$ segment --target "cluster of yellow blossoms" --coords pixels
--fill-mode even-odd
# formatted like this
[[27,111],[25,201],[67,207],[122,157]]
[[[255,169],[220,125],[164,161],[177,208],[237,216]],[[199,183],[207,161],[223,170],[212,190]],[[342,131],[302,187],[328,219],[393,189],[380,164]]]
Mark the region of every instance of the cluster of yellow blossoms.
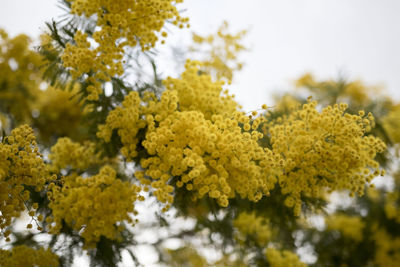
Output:
[[79,91],[79,86],[77,83],[70,91],[66,90],[56,89],[50,86],[46,89],[37,93],[37,100],[33,103],[34,113],[38,111],[38,115],[34,117],[33,122],[40,132],[40,136],[42,140],[49,140],[54,136],[69,136],[79,140],[85,137],[84,133],[80,128],[82,122],[81,120],[83,115],[81,102],[79,104],[76,95]]
[[399,223],[400,223],[400,208],[399,210],[400,204],[400,192],[398,191],[394,191],[392,192],[388,192],[386,196],[384,210],[385,208],[385,213],[387,217],[387,218],[392,219]]
[[103,162],[99,152],[96,152],[95,148],[95,144],[90,142],[85,142],[82,146],[80,143],[74,142],[70,139],[65,137],[63,138],[58,138],[57,143],[52,146],[49,157],[52,163],[49,168],[54,172],[58,173],[61,169],[70,168],[77,170],[84,170],[94,165],[99,164]]
[[270,242],[272,234],[271,230],[266,219],[258,216],[254,213],[242,212],[238,216],[233,222],[234,227],[240,232],[237,236],[238,240],[242,242],[246,240],[249,236],[256,241],[257,245],[264,247]]
[[[168,78],[163,82],[167,89],[158,100],[154,94],[147,93],[141,99],[138,93],[132,92],[127,96],[121,106],[110,112],[105,124],[99,127],[98,136],[109,143],[113,130],[117,130],[123,145],[121,152],[129,160],[137,156],[139,144],[138,133],[143,128],[146,137],[141,144],[149,156],[142,159],[140,163],[144,171],[136,173],[137,178],[144,184],[152,186],[159,201],[167,204],[167,209],[173,201],[174,186],[183,187],[192,192],[192,198],[195,200],[207,195],[217,200],[221,206],[226,207],[229,203],[228,199],[237,196],[253,201],[257,201],[268,194],[278,180],[283,193],[288,195],[286,205],[294,208],[296,214],[300,213],[302,195],[319,197],[323,190],[337,190],[348,189],[353,193],[361,194],[365,183],[370,182],[378,173],[378,163],[373,159],[377,153],[386,149],[384,143],[375,137],[365,135],[374,124],[372,114],[365,115],[363,111],[356,115],[345,114],[346,104],[330,106],[319,112],[315,102],[310,102],[284,119],[265,124],[266,118],[255,113],[249,116],[238,110],[239,106],[227,92],[222,90],[222,81],[212,82],[210,75],[200,73],[198,62],[189,61],[180,79]],[[260,138],[269,137],[272,145],[272,150],[261,146]],[[266,126],[264,134],[258,130],[262,125]]]
[[[175,5],[183,0],[118,0],[114,1],[96,0],[91,1],[81,0],[69,0],[71,3],[71,14],[82,15],[95,18],[97,28],[92,37],[94,39],[89,39],[87,34],[79,31],[74,36],[75,44],[68,43],[62,56],[64,66],[71,68],[71,74],[76,78],[84,74],[92,73],[95,74],[86,81],[91,84],[87,89],[89,95],[87,100],[97,100],[102,90],[99,80],[106,81],[110,79],[110,77],[123,74],[123,62],[124,48],[128,46],[133,47],[139,44],[144,51],[154,47],[159,35],[166,37],[166,32],[160,33],[166,21],[170,21],[174,24],[182,27],[187,24],[188,19],[181,17]],[[89,40],[95,40],[96,46],[92,46]]]
[[211,34],[204,37],[194,33],[193,38],[194,45],[190,48],[194,55],[201,55],[199,59],[202,63],[201,70],[209,74],[218,80],[223,79],[229,81],[231,81],[233,77],[233,72],[241,70],[243,63],[239,61],[238,56],[239,53],[247,49],[241,42],[247,31],[243,30],[235,34],[229,34],[229,24],[225,21],[218,30],[216,34]]
[[51,250],[42,248],[36,249],[24,245],[20,245],[12,248],[12,250],[6,250],[0,249],[0,266],[5,267],[29,267],[33,266],[38,267],[55,267],[59,266],[59,260],[57,255],[51,252]]
[[383,119],[383,125],[390,138],[393,143],[400,144],[400,130],[399,132],[400,126],[400,104],[394,106],[389,113]]
[[290,207],[294,207],[295,213],[299,214],[301,207],[301,198],[302,194],[313,197],[319,197],[325,188],[330,191],[348,189],[352,195],[356,193],[362,195],[365,183],[369,182],[380,173],[378,161],[373,160],[376,154],[385,150],[385,144],[376,137],[365,135],[370,130],[374,123],[372,114],[365,115],[361,110],[358,115],[351,115],[345,112],[348,105],[344,104],[329,106],[318,112],[315,101],[310,101],[299,110],[292,113],[280,123],[278,122],[266,131],[271,137],[272,151],[282,156],[284,160],[283,172],[279,176],[279,184],[284,194],[288,194],[285,204]]
[[[42,63],[40,55],[29,48],[30,42],[30,38],[23,34],[10,38],[4,30],[0,29],[0,103],[0,113],[13,116],[14,119],[21,123],[28,123],[31,116],[32,104],[31,100],[35,98],[39,91],[39,85],[41,81],[41,73],[38,68]],[[7,128],[6,125],[2,125],[1,128]],[[2,124],[5,124],[6,120],[2,120]]]
[[40,141],[50,141],[51,138],[59,136],[72,136],[78,139],[84,136],[79,124],[82,117],[81,105],[77,103],[76,99],[71,99],[75,94],[79,92],[79,86],[75,86],[72,91],[67,91],[59,90],[49,87],[45,90],[41,90],[46,85],[42,78],[43,57],[32,48],[32,43],[29,37],[25,35],[20,35],[10,38],[4,30],[0,29],[0,126],[0,130],[11,131],[12,123],[16,125],[27,124],[33,125],[38,132]]
[[136,146],[138,142],[137,135],[140,129],[146,126],[145,120],[144,122],[141,117],[142,116],[143,108],[141,105],[141,100],[137,92],[130,92],[124,99],[121,107],[118,107],[111,111],[109,113],[106,120],[106,124],[99,126],[99,130],[97,134],[98,137],[104,139],[105,142],[110,142],[113,130],[117,129],[122,142],[123,146],[121,150],[122,155],[126,157],[129,160],[137,156]]
[[[299,100],[297,99],[293,96],[289,94],[285,94],[277,99],[276,100],[273,111],[274,113],[281,114],[286,117],[286,114],[289,114],[296,110],[298,110],[302,106]],[[270,112],[265,115],[270,116]]]
[[397,266],[400,260],[400,237],[395,237],[388,233],[382,229],[376,229],[373,239],[375,240],[376,248],[374,263],[378,266],[384,267],[389,266]]
[[363,237],[362,233],[365,226],[365,224],[362,219],[361,217],[353,216],[349,216],[342,214],[336,214],[330,216],[326,218],[326,226],[328,230],[335,230],[340,232],[343,236],[351,239],[358,242],[362,241]]
[[358,106],[366,106],[371,103],[373,96],[379,95],[380,88],[376,87],[370,87],[358,80],[350,82],[329,80],[325,81],[317,81],[313,75],[309,73],[305,74],[296,81],[296,87],[303,87],[307,88],[310,92],[315,94],[326,101],[331,102],[344,101],[349,102],[353,105]]
[[224,82],[218,80],[213,82],[210,75],[199,75],[199,72],[204,63],[201,62],[188,60],[185,65],[185,70],[178,79],[169,77],[163,81],[163,83],[167,90],[172,90],[178,92],[179,106],[179,111],[199,111],[203,113],[205,119],[210,120],[213,115],[221,115],[224,117],[231,117],[232,115],[239,107],[238,103],[234,99],[234,95],[229,95],[227,90],[223,91]]
[[62,188],[52,183],[49,187],[48,197],[52,200],[49,206],[52,210],[52,216],[48,218],[48,222],[51,223],[49,232],[55,234],[59,232],[62,226],[62,220],[74,230],[81,231],[80,234],[85,240],[84,248],[92,248],[99,240],[101,235],[115,241],[119,239],[119,234],[124,228],[123,221],[134,224],[130,214],[136,214],[134,203],[137,200],[144,200],[139,194],[141,188],[127,181],[125,182],[116,177],[116,171],[108,165],[102,167],[97,175],[85,178],[74,174],[66,177]]
[[144,179],[144,174],[153,180],[152,187],[156,189],[155,194],[161,202],[172,203],[173,198],[171,194],[174,189],[168,183],[173,176],[180,177],[176,184],[179,188],[185,185],[187,190],[195,192],[194,198],[200,198],[207,194],[211,197],[217,199],[221,206],[228,206],[228,197],[234,197],[236,193],[243,197],[255,201],[259,200],[263,195],[268,193],[274,182],[266,178],[276,164],[272,153],[260,147],[256,141],[263,135],[255,130],[262,121],[261,118],[252,121],[242,113],[235,111],[238,105],[229,95],[221,96],[222,90],[222,82],[212,82],[209,75],[199,75],[195,63],[189,62],[181,79],[168,78],[165,82],[167,89],[158,101],[154,95],[149,94],[143,97],[146,103],[141,104],[141,99],[136,92],[130,93],[125,99],[121,107],[117,108],[109,114],[105,125],[99,127],[98,136],[109,142],[113,129],[118,129],[118,133],[123,144],[122,153],[129,159],[137,155],[136,147],[138,140],[135,135],[142,128],[147,127],[146,137],[142,144],[150,156],[141,161],[142,167],[146,169],[145,173],[137,172],[136,176],[145,184],[150,184],[148,180]]
[[[11,224],[12,218],[17,217],[30,205],[30,193],[26,187],[33,187],[36,191],[40,191],[44,189],[45,184],[50,178],[47,174],[46,166],[43,161],[42,156],[39,152],[32,129],[26,125],[13,129],[10,136],[4,137],[0,145],[0,230],[2,231]],[[28,215],[34,216],[35,212],[31,209]],[[8,236],[11,231],[5,231],[4,235]],[[35,203],[32,208],[37,208]],[[32,227],[30,223],[28,226]]]
[[301,262],[298,256],[294,253],[290,251],[286,250],[279,250],[271,248],[266,249],[266,257],[271,267],[304,267],[308,266],[305,263]]
[[[171,176],[179,177],[177,187],[185,186],[187,190],[195,192],[192,199],[197,199],[207,195],[218,200],[219,204],[225,208],[228,204],[228,198],[233,198],[237,194],[252,201],[257,201],[272,188],[275,182],[272,173],[278,167],[274,156],[271,152],[260,147],[257,142],[262,134],[247,128],[249,117],[238,114],[237,119],[225,118],[219,115],[214,115],[211,120],[206,120],[201,112],[195,111],[174,112],[160,123],[156,129],[147,133],[143,145],[152,157],[141,160],[141,166],[147,169],[145,174],[155,180],[161,180],[151,183],[153,187],[163,189]],[[238,124],[239,119],[244,122],[244,131]]]

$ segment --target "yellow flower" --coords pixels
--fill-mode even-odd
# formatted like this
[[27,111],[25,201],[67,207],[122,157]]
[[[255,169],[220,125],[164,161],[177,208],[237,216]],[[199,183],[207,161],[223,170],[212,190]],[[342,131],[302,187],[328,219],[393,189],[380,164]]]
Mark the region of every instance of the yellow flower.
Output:
[[30,192],[24,186],[34,187],[38,191],[43,190],[46,182],[50,181],[51,178],[43,161],[42,156],[38,151],[34,134],[32,129],[28,125],[24,125],[12,130],[11,135],[4,138],[3,142],[0,143],[0,204],[0,227],[1,231],[11,224],[12,218],[18,217],[23,210],[24,212],[27,203],[30,203]]
[[397,266],[400,259],[400,238],[392,236],[384,230],[377,229],[373,237],[375,241],[376,246],[375,257],[374,261],[376,265],[381,267],[388,266]]
[[[175,4],[183,1],[177,0],[169,0],[165,1],[161,0],[128,0],[110,1],[94,0],[90,1],[82,0],[68,0],[71,4],[71,13],[77,15],[95,18],[96,26],[96,30],[91,37],[81,31],[77,31],[74,37],[75,44],[68,43],[62,55],[63,65],[71,70],[71,74],[75,79],[85,74],[92,73],[94,74],[86,80],[90,84],[87,88],[87,100],[93,101],[97,101],[102,92],[101,81],[108,81],[113,76],[119,76],[124,73],[123,66],[124,47],[133,47],[139,44],[144,51],[154,47],[160,35],[165,38],[165,34],[161,33],[166,21],[171,21],[174,25],[182,26],[188,22],[188,19],[181,17]],[[95,47],[91,46],[90,41],[96,43]]]
[[279,250],[271,248],[266,249],[266,257],[271,267],[304,267],[308,266],[305,263],[301,262],[298,256],[294,253],[290,251],[286,250]]
[[386,146],[380,139],[366,134],[370,128],[373,118],[371,114],[363,117],[359,115],[352,115],[345,113],[346,104],[328,106],[320,112],[316,109],[317,102],[310,102],[303,105],[302,109],[292,112],[286,119],[273,121],[267,131],[270,136],[273,152],[284,157],[283,170],[278,179],[282,192],[294,200],[287,203],[293,206],[296,214],[300,214],[301,196],[320,197],[324,189],[331,191],[346,189],[350,190],[351,194],[363,194],[365,183],[369,183],[379,173],[378,169],[379,165],[374,159],[377,153],[384,151]]
[[95,151],[95,144],[90,142],[85,142],[82,146],[80,143],[74,142],[70,139],[65,137],[63,138],[58,138],[57,143],[51,147],[50,152],[49,158],[51,161],[50,170],[57,173],[62,169],[69,167],[73,169],[85,170],[91,166],[100,164],[105,161],[100,157],[100,153]]
[[134,203],[139,197],[140,187],[128,182],[124,182],[117,178],[116,170],[107,165],[102,168],[98,174],[87,178],[80,177],[75,174],[66,177],[63,186],[53,186],[51,193],[51,199],[53,199],[49,205],[52,211],[52,215],[54,222],[50,227],[50,233],[57,234],[61,228],[63,221],[80,234],[85,240],[84,248],[92,248],[99,240],[101,235],[112,240],[119,239],[119,234],[123,229],[121,222],[126,221],[134,224],[130,215],[135,213],[135,208]]
[[216,33],[203,37],[194,33],[193,36],[194,45],[190,49],[194,55],[201,55],[199,59],[202,62],[200,70],[210,75],[217,80],[225,80],[229,82],[232,81],[234,72],[242,69],[243,64],[238,57],[239,53],[247,49],[241,42],[247,31],[243,30],[235,34],[232,34],[228,32],[229,25],[225,20]]
[[59,266],[59,260],[56,254],[52,253],[50,249],[43,249],[45,248],[36,249],[23,245],[19,245],[14,247],[10,250],[6,250],[0,249],[0,266],[5,267],[25,267],[29,266],[46,267],[55,267]]
[[357,242],[361,242],[363,238],[362,232],[364,227],[365,227],[365,223],[363,222],[361,217],[354,216],[352,217],[345,215],[338,214],[334,214],[326,218],[326,223],[327,229],[332,230],[336,230],[340,232],[344,236],[348,238],[352,239]]
[[243,242],[249,237],[255,240],[257,244],[262,247],[266,246],[270,240],[272,233],[270,228],[266,219],[258,216],[254,213],[241,212],[238,216],[233,222],[234,227],[238,230],[238,234],[236,238]]

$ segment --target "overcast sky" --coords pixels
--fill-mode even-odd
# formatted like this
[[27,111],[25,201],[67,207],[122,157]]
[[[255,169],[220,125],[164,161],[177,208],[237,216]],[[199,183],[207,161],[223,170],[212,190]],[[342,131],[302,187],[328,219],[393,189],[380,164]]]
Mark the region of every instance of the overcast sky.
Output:
[[[314,73],[317,77],[324,78],[336,77],[341,73],[352,79],[361,79],[372,85],[378,84],[384,85],[391,94],[400,97],[400,0],[248,0],[187,0],[180,7],[185,10],[184,15],[191,19],[191,30],[205,34],[216,30],[223,20],[227,20],[234,30],[251,29],[245,41],[251,46],[251,51],[245,54],[245,68],[237,75],[231,90],[238,95],[237,99],[248,109],[254,109],[264,103],[271,103],[270,92],[289,89],[294,79],[307,71]],[[56,6],[57,0],[0,0],[0,25],[12,34],[24,32],[36,37],[44,27],[44,21],[62,13]],[[189,31],[182,31],[173,38],[180,40],[191,35]]]

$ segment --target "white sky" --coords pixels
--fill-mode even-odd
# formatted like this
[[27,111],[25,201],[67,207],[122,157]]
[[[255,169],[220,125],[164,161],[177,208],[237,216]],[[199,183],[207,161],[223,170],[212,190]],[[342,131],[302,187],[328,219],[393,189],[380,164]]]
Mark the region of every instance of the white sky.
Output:
[[[293,80],[308,71],[321,78],[337,77],[340,72],[353,79],[359,78],[372,85],[384,85],[388,91],[399,99],[400,95],[400,0],[394,0],[236,0],[186,0],[180,7],[185,10],[184,15],[189,17],[194,31],[204,34],[214,32],[223,20],[227,20],[234,30],[250,28],[246,41],[251,47],[251,51],[245,54],[245,68],[237,75],[231,90],[237,95],[237,99],[244,105],[245,109],[255,109],[264,103],[271,103],[270,92],[290,89]],[[0,26],[12,34],[24,32],[36,37],[45,28],[43,22],[59,14],[60,10],[56,6],[57,0],[0,0]],[[179,40],[190,36],[190,31],[183,31],[170,39]]]

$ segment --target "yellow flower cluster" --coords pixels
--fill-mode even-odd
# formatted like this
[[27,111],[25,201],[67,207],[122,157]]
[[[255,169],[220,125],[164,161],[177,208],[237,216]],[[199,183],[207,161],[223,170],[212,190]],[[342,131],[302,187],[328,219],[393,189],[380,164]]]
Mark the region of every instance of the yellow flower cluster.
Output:
[[258,216],[254,213],[242,212],[238,216],[233,222],[234,227],[239,231],[239,235],[236,237],[241,241],[245,241],[249,236],[256,241],[257,245],[262,246],[260,247],[265,247],[271,239],[272,232],[265,218]]
[[59,260],[57,255],[52,252],[48,249],[45,250],[44,248],[36,249],[24,245],[20,245],[12,248],[12,250],[6,250],[0,249],[0,266],[5,267],[55,267],[59,266]]
[[25,35],[19,35],[10,39],[4,30],[0,29],[0,82],[1,86],[0,91],[0,119],[1,123],[0,128],[8,132],[12,126],[11,122],[17,125],[24,123],[33,124],[34,128],[38,130],[38,139],[42,141],[49,141],[50,138],[56,136],[82,136],[77,130],[81,115],[81,106],[70,99],[75,94],[79,91],[79,88],[75,88],[70,92],[55,89],[51,87],[43,91],[39,89],[45,84],[42,79],[42,71],[40,67],[43,65],[43,60],[40,54],[31,48],[31,41],[29,37]]
[[[247,198],[252,201],[258,201],[273,188],[276,181],[274,173],[278,166],[276,158],[272,152],[259,146],[258,141],[262,134],[250,128],[257,128],[257,122],[250,126],[249,118],[238,112],[236,118],[225,118],[220,115],[215,115],[209,120],[205,119],[203,113],[196,111],[184,111],[174,113],[162,120],[154,131],[148,131],[143,145],[152,157],[142,160],[141,164],[146,170],[145,174],[155,180],[151,185],[159,190],[156,194],[161,190],[158,196],[161,202],[171,202],[172,197],[167,195],[174,189],[166,184],[172,176],[180,178],[176,184],[179,187],[185,186],[187,190],[193,191],[193,199],[199,199],[206,195],[217,200],[220,205],[224,207],[228,206],[228,198],[232,198],[238,195],[243,198]],[[243,128],[239,126],[240,121],[244,124]]]
[[305,263],[301,262],[298,256],[294,253],[290,251],[286,250],[279,250],[271,248],[266,249],[266,257],[271,267],[304,267],[308,266]]
[[119,64],[114,63],[113,58],[109,59],[109,66],[103,64],[103,59],[96,50],[91,49],[87,34],[78,31],[74,37],[75,45],[68,43],[67,44],[61,58],[65,67],[71,68],[71,76],[75,79],[86,73],[92,72],[97,75],[94,77],[89,77],[85,80],[89,85],[86,90],[88,91],[88,100],[98,100],[99,96],[102,92],[101,84],[98,79],[106,81],[111,79],[107,76],[121,75],[123,74],[123,70],[121,61]]
[[217,261],[212,264],[213,267],[224,267],[228,266],[235,267],[248,267],[249,265],[248,261],[247,261],[240,257],[232,257],[232,254],[228,253],[227,254],[223,254],[223,256]]
[[111,112],[106,120],[106,124],[99,127],[98,136],[106,141],[110,140],[112,130],[117,129],[123,145],[122,152],[128,160],[136,156],[137,134],[140,129],[146,128],[145,140],[141,143],[150,156],[140,162],[145,171],[136,173],[137,178],[144,184],[149,184],[156,189],[155,194],[162,203],[167,203],[167,209],[173,201],[172,193],[175,188],[169,184],[172,177],[177,177],[176,187],[184,187],[189,191],[193,191],[193,198],[197,199],[207,195],[218,200],[219,205],[226,207],[229,199],[238,195],[253,201],[257,201],[273,187],[276,181],[274,173],[278,166],[277,159],[272,152],[261,147],[257,141],[264,135],[256,130],[262,121],[262,116],[252,120],[243,113],[236,111],[238,105],[233,98],[222,92],[222,82],[212,82],[210,75],[199,75],[196,62],[188,62],[187,69],[182,75],[181,79],[168,78],[165,82],[167,89],[162,95],[160,101],[151,93],[144,95],[142,101],[136,92],[131,92],[125,99],[122,105]]
[[310,73],[306,73],[295,81],[296,88],[297,87],[309,87],[313,88],[318,86],[318,84],[315,80],[312,74]]
[[6,113],[7,116],[12,115],[15,120],[19,123],[30,123],[32,107],[32,99],[36,96],[39,91],[39,85],[41,81],[41,73],[38,67],[42,64],[40,55],[29,48],[31,41],[28,36],[21,34],[10,39],[4,30],[0,29],[0,102],[0,112]]
[[348,97],[354,102],[360,105],[364,105],[368,104],[371,100],[369,96],[370,90],[368,90],[364,84],[360,81],[354,81],[349,83],[345,86],[343,94]]
[[91,142],[85,142],[82,146],[80,143],[74,142],[70,139],[66,137],[62,138],[58,138],[57,143],[51,147],[49,157],[52,163],[49,167],[51,171],[55,172],[59,172],[61,169],[70,168],[77,170],[84,170],[94,165],[102,163],[102,159],[99,152],[96,152],[95,148],[95,144]]
[[[277,100],[273,110],[275,112],[277,112],[284,115],[282,116],[284,116],[291,113],[292,112],[299,109],[301,107],[301,103],[293,96],[289,94],[285,94]],[[269,114],[268,112],[267,115]]]
[[382,88],[375,86],[368,86],[362,82],[358,80],[349,82],[343,81],[328,80],[322,81],[317,81],[313,75],[309,73],[306,73],[295,82],[296,87],[305,87],[311,92],[316,94],[318,98],[326,101],[331,103],[343,101],[349,103],[353,106],[361,107],[365,107],[369,105],[373,100],[377,96],[384,96],[380,93]]
[[265,117],[257,116],[256,112],[250,116],[238,111],[238,105],[230,95],[222,90],[222,81],[212,82],[210,75],[199,73],[199,62],[189,61],[180,79],[168,78],[163,82],[167,89],[162,95],[160,101],[153,93],[146,93],[141,100],[138,93],[132,92],[126,97],[121,106],[110,112],[105,124],[99,127],[98,136],[109,143],[113,130],[117,130],[123,145],[121,152],[129,161],[137,156],[138,134],[142,128],[145,132],[145,139],[141,144],[150,156],[141,160],[140,164],[144,171],[136,173],[137,178],[144,184],[152,186],[159,201],[166,204],[166,210],[173,201],[174,186],[183,187],[192,192],[192,198],[196,200],[206,195],[217,200],[220,205],[226,207],[229,203],[228,199],[237,196],[253,201],[257,201],[269,193],[278,179],[282,192],[288,195],[285,204],[293,208],[296,214],[300,213],[302,195],[317,197],[327,189],[331,191],[336,190],[348,189],[353,193],[362,193],[365,183],[370,181],[379,174],[378,163],[373,160],[376,154],[386,149],[384,143],[375,137],[365,135],[374,124],[373,116],[360,111],[359,115],[351,115],[344,112],[346,108],[345,104],[329,106],[318,113],[315,101],[305,104],[302,109],[293,111],[290,116],[271,122],[264,133],[271,139],[272,150],[262,147],[259,139],[265,136],[257,130],[261,124],[265,122]]
[[172,21],[173,24],[183,27],[187,23],[188,19],[180,16],[175,4],[183,2],[180,0],[117,0],[113,1],[97,0],[88,1],[86,0],[67,0],[71,2],[71,14],[82,15],[95,18],[97,28],[92,37],[97,45],[94,47],[90,45],[88,35],[79,31],[75,34],[74,38],[75,44],[68,43],[62,57],[63,63],[65,67],[71,68],[71,74],[76,78],[84,74],[93,73],[95,74],[87,80],[91,85],[87,88],[89,95],[87,100],[97,100],[99,95],[102,91],[99,80],[107,81],[111,76],[122,75],[124,71],[122,63],[124,54],[124,47],[128,46],[133,47],[139,44],[143,50],[147,50],[155,46],[159,36],[166,37],[166,32],[160,33],[166,21]]
[[118,107],[111,111],[107,117],[106,124],[99,126],[97,136],[106,142],[110,142],[113,130],[116,129],[123,145],[121,153],[129,160],[137,156],[136,146],[138,142],[137,135],[140,129],[146,127],[146,122],[142,118],[143,112],[143,108],[141,105],[141,100],[137,92],[130,92],[124,99],[121,107]]
[[247,48],[240,43],[247,32],[244,30],[232,35],[228,32],[229,24],[225,21],[218,30],[216,34],[211,34],[204,37],[194,33],[193,38],[194,45],[191,49],[191,51],[202,56],[201,61],[202,63],[201,70],[209,74],[217,80],[223,79],[229,81],[231,81],[233,77],[233,72],[241,70],[243,63],[239,61],[238,56],[239,53]]
[[179,106],[180,111],[187,111],[194,110],[202,112],[207,120],[211,119],[212,115],[221,115],[225,117],[231,117],[239,106],[235,100],[233,95],[229,95],[227,90],[223,91],[222,87],[224,83],[223,81],[219,81],[213,82],[210,75],[199,75],[202,63],[197,61],[187,61],[185,65],[185,70],[179,79],[168,77],[163,83],[168,90],[174,90],[178,92]]
[[393,237],[392,235],[381,229],[377,229],[373,237],[375,241],[376,247],[375,257],[374,262],[377,266],[382,267],[393,266],[397,266],[400,261],[400,237]]
[[279,176],[279,184],[284,194],[288,194],[285,204],[290,207],[294,207],[295,214],[300,214],[302,194],[313,197],[318,197],[326,187],[329,191],[349,189],[352,195],[356,193],[362,195],[365,183],[369,182],[380,173],[378,163],[374,159],[376,154],[385,150],[385,144],[379,139],[366,134],[374,123],[372,114],[365,115],[361,110],[358,115],[345,114],[346,104],[328,106],[320,112],[316,109],[316,101],[310,101],[299,110],[294,112],[280,123],[279,121],[267,130],[271,140],[273,152],[282,156],[284,164],[283,171]]
[[387,218],[396,220],[396,222],[400,223],[400,208],[399,210],[400,204],[400,193],[397,191],[393,191],[395,192],[391,192],[387,193],[385,201],[385,205],[384,207]]
[[377,188],[372,187],[368,187],[366,190],[366,195],[369,199],[370,200],[374,202],[378,202],[381,197],[381,193],[380,190],[375,189]]
[[397,104],[397,105],[393,107],[391,111],[383,118],[383,126],[385,130],[388,134],[392,142],[397,143],[395,144],[400,144],[400,130],[399,132],[400,126],[400,104]]
[[[12,218],[19,216],[21,212],[28,208],[27,204],[29,203],[30,193],[24,186],[34,187],[36,191],[41,191],[46,183],[50,178],[46,171],[46,167],[43,161],[42,156],[38,151],[33,131],[28,125],[23,125],[13,130],[10,136],[5,137],[0,144],[0,230],[2,231],[11,224]],[[11,233],[7,231],[3,234],[7,237]],[[31,210],[30,215],[34,216],[35,212]]]
[[362,232],[365,226],[365,224],[361,217],[353,216],[349,216],[342,214],[335,214],[326,218],[326,226],[328,230],[335,230],[341,232],[342,235],[355,241],[358,242],[362,241],[363,237]]
[[72,98],[79,92],[79,86],[77,83],[71,91],[56,89],[52,87],[48,87],[46,90],[38,92],[38,97],[33,106],[40,113],[34,117],[34,124],[39,130],[41,138],[47,141],[53,136],[72,136],[77,138],[81,138],[82,132],[79,132],[79,128],[83,114],[81,105],[76,98]]
[[116,170],[107,165],[100,169],[99,174],[86,178],[75,175],[67,176],[62,187],[52,184],[48,187],[52,190],[48,194],[51,201],[49,205],[52,211],[52,215],[48,221],[53,223],[50,226],[50,233],[57,234],[62,227],[63,221],[74,230],[79,232],[85,240],[84,248],[92,248],[99,240],[101,236],[114,240],[119,240],[119,234],[124,228],[122,224],[123,220],[134,225],[134,222],[130,216],[131,213],[136,214],[134,202],[139,199],[143,199],[139,195],[141,188],[129,182],[124,182],[117,178]]
[[178,10],[175,5],[184,1],[182,0],[121,0],[113,1],[95,0],[91,1],[81,0],[67,0],[72,2],[71,10],[73,14],[89,16],[97,15],[97,26],[101,28],[95,36],[95,40],[102,46],[111,48],[115,46],[115,42],[122,38],[126,38],[126,45],[133,46],[139,43],[144,51],[148,47],[154,47],[158,38],[155,32],[160,32],[167,20],[182,28],[189,19],[180,16]]
[[186,245],[177,249],[166,249],[165,252],[166,256],[163,262],[168,266],[184,266],[207,267],[228,267],[226,266],[235,267],[247,267],[250,265],[246,261],[236,255],[230,253],[224,254],[216,261],[211,262],[211,263],[194,248],[190,245]]

